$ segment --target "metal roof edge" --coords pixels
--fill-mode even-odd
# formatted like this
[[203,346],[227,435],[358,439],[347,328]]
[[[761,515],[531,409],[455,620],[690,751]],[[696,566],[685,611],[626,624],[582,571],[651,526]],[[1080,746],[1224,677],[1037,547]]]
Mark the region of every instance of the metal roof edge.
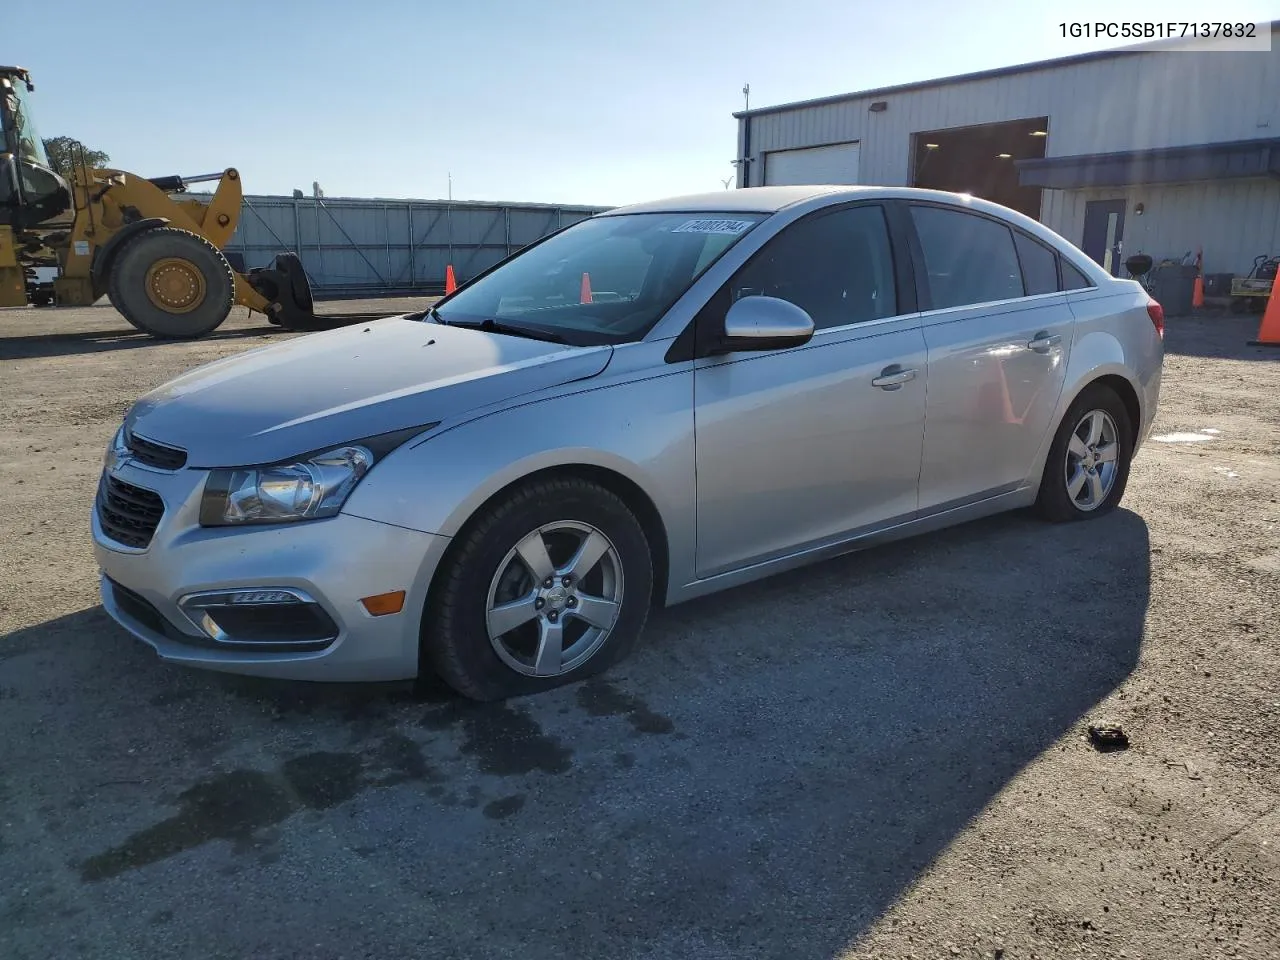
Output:
[[[325,205],[376,204],[398,205],[417,204],[460,208],[487,209],[511,208],[516,209],[555,210],[576,213],[594,213],[614,209],[614,206],[599,206],[534,202],[461,200],[413,198],[399,197],[394,198],[378,197],[327,196],[319,198],[308,196],[297,198],[287,195],[245,194],[244,199],[254,202],[286,201],[290,203],[303,201],[318,202]],[[183,196],[200,197],[206,194],[191,192]]]
[[1101,162],[1126,159],[1155,159],[1203,153],[1216,153],[1266,147],[1280,147],[1280,138],[1268,137],[1149,148],[1143,148],[1102,153],[1068,155],[1037,158],[1026,158],[1014,160],[1015,167],[1029,169],[1042,169],[1084,162]]
[[[810,107],[823,106],[867,98],[1024,73],[1137,54],[1160,52],[1183,42],[1184,38],[1174,38],[1127,46],[1094,51],[1045,60],[994,68],[946,77],[917,81],[810,99],[795,101],[747,110],[734,112],[732,116],[739,120],[746,118]],[[1280,20],[1269,21],[1272,34],[1280,33]]]

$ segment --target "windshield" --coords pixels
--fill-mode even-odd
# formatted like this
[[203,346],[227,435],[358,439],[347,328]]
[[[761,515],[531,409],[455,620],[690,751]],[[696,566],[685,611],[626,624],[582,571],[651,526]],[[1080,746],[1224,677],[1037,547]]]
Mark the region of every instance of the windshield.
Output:
[[21,159],[48,168],[49,163],[43,144],[39,136],[28,108],[28,94],[22,81],[16,80],[8,87],[3,90],[6,102],[4,110],[0,111],[0,123],[3,127],[4,141],[6,148],[12,148],[16,137],[17,154]]
[[441,322],[463,325],[490,323],[496,326],[553,334],[569,343],[584,345],[623,342],[641,338],[704,271],[767,214],[657,213],[603,216],[585,220],[535,246],[446,301],[436,313]]

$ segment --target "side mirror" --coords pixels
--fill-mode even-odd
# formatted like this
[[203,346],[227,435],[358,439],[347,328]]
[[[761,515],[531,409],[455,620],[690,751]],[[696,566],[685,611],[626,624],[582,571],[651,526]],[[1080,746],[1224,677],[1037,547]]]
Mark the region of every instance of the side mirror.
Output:
[[716,345],[715,353],[726,353],[738,351],[760,351],[784,349],[805,344],[812,338],[815,328],[814,322],[807,312],[795,304],[779,298],[753,295],[744,297],[734,302],[727,312],[724,323],[724,333]]

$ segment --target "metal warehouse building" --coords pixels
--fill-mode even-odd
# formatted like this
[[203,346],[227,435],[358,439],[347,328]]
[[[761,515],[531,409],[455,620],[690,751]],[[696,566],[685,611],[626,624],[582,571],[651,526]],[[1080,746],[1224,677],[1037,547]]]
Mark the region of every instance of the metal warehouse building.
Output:
[[738,112],[738,186],[816,183],[908,185],[972,193],[1021,210],[1063,235],[1116,275],[1124,276],[1123,259],[1138,253],[1177,259],[1203,248],[1205,273],[1248,274],[1257,255],[1280,253],[1280,45],[1274,43],[1280,24],[1272,24],[1272,51],[1173,52],[1153,44]]

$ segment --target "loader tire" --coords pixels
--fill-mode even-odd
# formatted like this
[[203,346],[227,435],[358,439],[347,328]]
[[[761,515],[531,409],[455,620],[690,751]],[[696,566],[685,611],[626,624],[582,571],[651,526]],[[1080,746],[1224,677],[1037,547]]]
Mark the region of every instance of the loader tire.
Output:
[[176,340],[196,339],[213,331],[227,318],[234,303],[234,272],[220,250],[206,239],[194,233],[173,227],[156,227],[141,234],[127,243],[112,265],[108,285],[108,295],[111,303],[131,325],[157,339]]

